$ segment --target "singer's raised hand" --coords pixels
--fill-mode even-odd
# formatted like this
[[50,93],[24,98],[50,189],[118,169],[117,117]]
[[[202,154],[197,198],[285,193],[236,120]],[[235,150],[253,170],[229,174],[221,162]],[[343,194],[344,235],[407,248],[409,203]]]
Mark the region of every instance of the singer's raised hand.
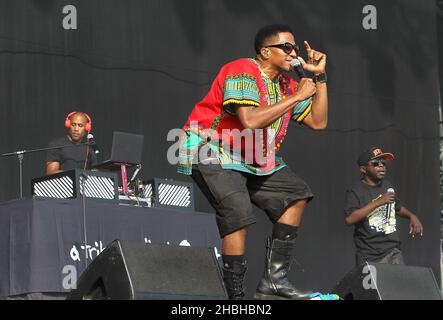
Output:
[[376,200],[380,203],[378,204],[381,205],[392,203],[395,201],[395,193],[393,192],[386,192],[380,197]]
[[318,75],[325,72],[327,58],[326,54],[312,49],[307,41],[304,41],[304,44],[308,57],[306,62],[301,56],[297,56],[297,59],[301,62],[303,69],[313,73],[316,75]]
[[309,78],[302,78],[300,81],[294,94],[298,95],[300,100],[304,100],[312,96],[316,93],[316,88],[314,82]]

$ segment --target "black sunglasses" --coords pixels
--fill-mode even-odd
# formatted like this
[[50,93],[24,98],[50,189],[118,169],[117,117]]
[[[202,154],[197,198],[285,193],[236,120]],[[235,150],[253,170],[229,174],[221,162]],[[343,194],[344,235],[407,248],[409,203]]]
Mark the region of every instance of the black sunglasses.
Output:
[[375,167],[380,166],[382,165],[386,167],[387,162],[385,161],[387,160],[381,159],[377,160],[372,160],[370,161],[371,165]]
[[283,44],[268,45],[267,47],[274,47],[282,49],[287,55],[291,54],[293,50],[294,50],[297,55],[299,54],[299,46],[296,44],[294,45],[290,43],[287,42]]

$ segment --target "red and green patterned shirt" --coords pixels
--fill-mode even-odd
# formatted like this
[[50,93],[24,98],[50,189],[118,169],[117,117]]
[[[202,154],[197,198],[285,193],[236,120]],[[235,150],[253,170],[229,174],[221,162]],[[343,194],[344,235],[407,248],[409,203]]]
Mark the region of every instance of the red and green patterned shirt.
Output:
[[257,175],[268,175],[284,167],[285,164],[281,158],[276,155],[287,132],[288,125],[291,118],[300,124],[309,113],[312,105],[311,98],[296,104],[292,109],[287,112],[266,128],[248,132],[253,144],[245,142],[249,139],[244,137],[239,144],[234,138],[244,133],[247,137],[247,132],[237,117],[233,107],[238,105],[247,107],[264,106],[270,106],[292,95],[297,85],[296,81],[283,73],[273,81],[261,70],[254,59],[239,59],[223,66],[213,83],[210,90],[204,99],[197,103],[190,115],[183,129],[185,133],[180,143],[178,172],[185,174],[192,174],[192,166],[202,159],[200,150],[204,145],[223,168],[251,173]]

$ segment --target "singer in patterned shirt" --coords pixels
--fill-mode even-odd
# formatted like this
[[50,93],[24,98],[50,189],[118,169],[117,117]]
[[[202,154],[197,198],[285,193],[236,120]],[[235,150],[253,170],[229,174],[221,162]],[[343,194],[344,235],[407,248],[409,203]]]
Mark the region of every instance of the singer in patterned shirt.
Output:
[[[265,211],[274,226],[272,236],[267,239],[267,251],[264,274],[254,295],[255,299],[309,299],[312,293],[295,287],[287,278],[298,229],[306,203],[312,199],[313,195],[308,185],[290,169],[280,157],[276,155],[287,132],[288,125],[291,120],[314,130],[321,130],[326,127],[328,107],[326,77],[325,73],[326,55],[311,48],[307,41],[303,42],[308,56],[306,62],[299,54],[299,48],[291,29],[284,25],[270,25],[258,30],[255,39],[255,57],[250,59],[240,59],[224,64],[205,98],[196,104],[184,127],[185,134],[180,147],[178,172],[191,175],[216,211],[216,219],[222,242],[222,254],[224,279],[230,299],[242,299],[244,295],[244,279],[246,270],[245,241],[248,227],[256,222],[252,204]],[[294,59],[298,59],[303,69],[313,73],[315,80],[306,77],[297,82],[287,74],[292,70]]]

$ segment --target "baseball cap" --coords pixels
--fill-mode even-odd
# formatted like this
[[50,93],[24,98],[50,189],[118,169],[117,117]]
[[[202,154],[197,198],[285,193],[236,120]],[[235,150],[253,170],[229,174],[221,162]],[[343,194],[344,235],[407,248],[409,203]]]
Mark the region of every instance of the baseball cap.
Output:
[[387,160],[387,162],[391,162],[394,158],[393,154],[388,152],[384,152],[381,148],[377,147],[373,147],[373,148],[363,151],[358,158],[357,163],[359,166],[363,166],[367,164],[370,160],[381,158],[383,158]]

